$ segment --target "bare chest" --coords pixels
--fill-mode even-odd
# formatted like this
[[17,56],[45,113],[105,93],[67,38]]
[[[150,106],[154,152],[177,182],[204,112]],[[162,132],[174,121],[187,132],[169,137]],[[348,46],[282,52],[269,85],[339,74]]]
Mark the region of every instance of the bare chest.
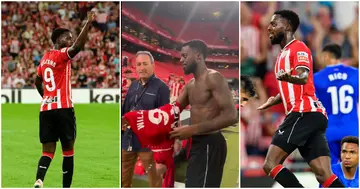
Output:
[[199,82],[195,82],[191,83],[188,89],[189,89],[189,101],[192,107],[193,106],[204,105],[208,103],[211,98],[212,98],[211,91],[207,85],[206,86],[206,82],[198,81]]

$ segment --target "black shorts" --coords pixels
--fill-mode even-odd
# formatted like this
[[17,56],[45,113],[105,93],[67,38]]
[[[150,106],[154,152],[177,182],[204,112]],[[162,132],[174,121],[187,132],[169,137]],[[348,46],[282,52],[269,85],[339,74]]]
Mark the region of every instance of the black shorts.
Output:
[[57,142],[59,138],[61,142],[72,141],[70,140],[75,140],[76,136],[76,120],[74,110],[73,108],[68,108],[64,109],[58,109],[41,112],[40,113],[40,132],[39,130],[40,142],[42,143],[53,142]]
[[220,187],[221,182],[223,173],[223,170],[226,158],[227,152],[227,147],[225,139],[220,132],[213,134],[208,135],[192,136],[192,143],[188,163],[186,175],[185,187]]
[[326,130],[328,122],[327,118],[320,112],[308,112],[304,113],[292,112],[287,116],[274,135],[272,140],[272,144],[277,146],[289,154],[291,154],[297,147],[302,156],[308,163],[312,160],[318,157],[323,156],[330,156],[329,149],[325,135]]

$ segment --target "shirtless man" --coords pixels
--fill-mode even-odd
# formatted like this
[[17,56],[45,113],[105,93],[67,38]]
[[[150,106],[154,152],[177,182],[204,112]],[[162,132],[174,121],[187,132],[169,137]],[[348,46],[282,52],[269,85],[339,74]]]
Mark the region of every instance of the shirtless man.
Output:
[[183,65],[185,75],[192,74],[195,76],[185,87],[182,94],[181,93],[177,100],[183,110],[186,106],[191,105],[191,125],[175,128],[170,133],[171,138],[184,139],[192,137],[192,145],[188,162],[185,187],[220,187],[227,151],[226,141],[220,131],[222,129],[232,125],[238,122],[238,118],[235,106],[230,89],[226,80],[219,72],[207,68],[205,63],[207,47],[203,41],[197,40],[193,40],[184,44],[181,50],[181,59],[180,61]]

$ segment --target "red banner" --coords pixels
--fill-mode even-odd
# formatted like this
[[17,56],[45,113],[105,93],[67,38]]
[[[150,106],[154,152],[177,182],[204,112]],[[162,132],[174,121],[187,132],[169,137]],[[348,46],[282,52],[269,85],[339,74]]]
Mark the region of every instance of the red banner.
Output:
[[[167,32],[163,30],[158,28],[151,23],[146,23],[143,19],[139,18],[142,16],[140,15],[137,16],[131,13],[130,12],[130,11],[126,9],[128,8],[122,7],[122,11],[121,9],[122,14],[133,20],[134,22],[139,23],[139,24],[155,33],[159,34],[161,36],[171,40],[178,43],[183,43],[186,41],[182,39],[177,39],[167,34]],[[208,45],[209,48],[214,49],[223,49],[234,50],[238,50],[239,48],[238,46],[234,46],[218,45]]]
[[[158,46],[152,45],[139,39],[134,37],[129,34],[123,32],[122,35],[121,33],[122,38],[126,39],[126,40],[136,44],[144,47],[150,50],[166,55],[178,58],[180,58],[180,53],[177,51],[172,50],[168,49],[163,49]],[[230,56],[220,57],[212,56],[208,56],[208,58],[206,58],[206,62],[213,62],[230,63],[234,63],[238,64],[239,62],[238,57]]]

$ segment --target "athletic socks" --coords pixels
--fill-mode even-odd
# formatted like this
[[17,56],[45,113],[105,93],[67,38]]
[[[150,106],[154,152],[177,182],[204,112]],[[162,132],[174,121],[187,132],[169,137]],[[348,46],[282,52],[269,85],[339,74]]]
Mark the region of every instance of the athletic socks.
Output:
[[331,175],[323,184],[323,187],[326,188],[344,188],[344,186],[335,174]]
[[[290,187],[294,188],[299,187],[303,187],[299,182],[293,173],[286,168],[281,165],[277,165],[276,167],[271,170],[270,175],[271,177],[284,187]],[[326,188],[343,188],[344,186],[335,174],[334,174],[328,178],[323,184],[323,187]]]
[[63,174],[63,188],[70,188],[72,181],[74,166],[74,150],[71,150],[67,151],[63,151],[63,162],[62,166]]
[[36,180],[41,179],[43,182],[47,171],[54,156],[54,153],[44,152],[43,152],[41,157],[38,163],[38,167],[36,176]]
[[[70,150],[68,151],[64,151],[63,154],[63,162],[62,166],[63,174],[63,188],[68,188],[71,186],[73,174],[74,166],[74,150]],[[47,171],[54,156],[54,153],[44,152],[43,152],[42,156],[39,161],[38,166],[36,177],[36,180],[41,179],[43,182]]]
[[281,165],[276,165],[270,172],[270,176],[285,188],[303,188],[303,187],[298,180],[294,174],[286,168]]

